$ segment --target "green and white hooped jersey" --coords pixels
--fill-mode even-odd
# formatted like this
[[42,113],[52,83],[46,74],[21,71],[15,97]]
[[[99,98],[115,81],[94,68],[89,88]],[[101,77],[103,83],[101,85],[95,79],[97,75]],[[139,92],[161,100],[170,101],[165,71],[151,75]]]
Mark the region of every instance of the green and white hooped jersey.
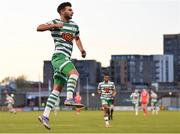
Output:
[[101,94],[100,98],[103,99],[107,100],[111,100],[113,96],[112,96],[114,89],[115,91],[115,86],[113,82],[110,82],[110,81],[106,83],[105,81],[101,82],[100,82],[98,86],[98,90],[102,91],[101,92]]
[[139,93],[132,93],[130,96],[130,98],[133,104],[138,104],[140,99],[140,97]]
[[58,19],[54,19],[54,20],[47,22],[47,24],[63,24],[63,27],[61,28],[57,28],[49,30],[51,31],[51,36],[52,36],[54,41],[55,47],[54,53],[61,53],[68,57],[69,59],[71,56],[71,55],[73,48],[73,40],[75,37],[79,37],[79,29],[78,25],[74,22],[73,21],[65,22],[62,21]]
[[153,103],[157,102],[157,94],[155,93],[151,93],[151,97],[150,95],[151,99],[151,103]]

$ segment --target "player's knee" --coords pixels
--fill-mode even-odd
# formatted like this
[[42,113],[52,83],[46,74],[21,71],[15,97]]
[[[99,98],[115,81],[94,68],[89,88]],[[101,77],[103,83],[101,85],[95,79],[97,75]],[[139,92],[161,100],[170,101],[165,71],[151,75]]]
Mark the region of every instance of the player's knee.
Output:
[[78,77],[79,77],[79,73],[78,72],[76,69],[74,69],[70,71],[68,75],[70,75],[68,76],[74,75]]
[[53,90],[60,91],[63,89],[63,86],[55,84],[53,88]]
[[105,111],[109,111],[109,106],[107,105],[103,105]]

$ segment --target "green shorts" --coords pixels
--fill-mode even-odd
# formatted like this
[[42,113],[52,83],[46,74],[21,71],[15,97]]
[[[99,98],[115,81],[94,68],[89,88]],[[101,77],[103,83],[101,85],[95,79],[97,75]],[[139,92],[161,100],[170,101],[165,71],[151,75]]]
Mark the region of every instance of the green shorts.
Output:
[[157,101],[152,101],[151,104],[152,106],[156,106],[157,105]]
[[53,54],[51,62],[54,70],[53,80],[54,78],[54,84],[58,84],[59,85],[64,86],[64,85],[67,81],[68,78],[68,74],[71,70],[76,69],[74,65],[70,59],[66,56],[63,54],[57,53],[59,54]]
[[102,105],[106,105],[110,106],[113,105],[113,100],[109,99],[110,100],[105,99],[101,99],[101,103]]

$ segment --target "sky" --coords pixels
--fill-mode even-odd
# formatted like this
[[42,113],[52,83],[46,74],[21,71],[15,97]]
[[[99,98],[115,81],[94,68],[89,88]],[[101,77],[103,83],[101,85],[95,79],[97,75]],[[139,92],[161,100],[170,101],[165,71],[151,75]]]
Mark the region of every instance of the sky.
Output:
[[[66,0],[72,3],[72,7],[74,12],[73,20],[79,25],[80,31],[80,36],[84,47],[87,52],[87,56],[86,59],[94,59],[99,62],[101,62],[104,67],[109,66],[111,55],[118,54],[142,54],[146,55],[155,54],[163,54],[163,34],[176,34],[180,33],[180,0]],[[53,19],[60,18],[56,10],[58,6],[61,2],[66,2],[63,0],[1,0],[0,9],[0,18],[1,16],[0,25],[0,81],[6,77],[17,77],[24,74],[28,80],[36,81],[41,80],[42,82],[43,68],[43,60],[50,60],[54,49],[53,41],[49,31],[43,32],[37,32],[36,29],[39,24],[45,23]],[[72,57],[81,60],[81,55],[75,43],[74,46]]]

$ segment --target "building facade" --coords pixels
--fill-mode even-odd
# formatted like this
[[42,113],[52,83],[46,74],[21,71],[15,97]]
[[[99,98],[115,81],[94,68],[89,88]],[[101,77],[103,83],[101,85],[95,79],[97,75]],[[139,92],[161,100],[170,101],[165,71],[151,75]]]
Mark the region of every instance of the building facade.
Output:
[[136,83],[145,83],[150,84],[153,82],[173,82],[174,78],[173,80],[173,56],[171,55],[112,55],[110,64],[111,76],[113,81],[117,84],[124,85]]
[[73,59],[73,63],[75,64],[76,68],[78,71],[80,75],[80,85],[82,86],[86,86],[88,83],[89,87],[90,85],[94,86],[99,82],[101,78],[100,79],[101,69],[101,63],[100,63],[95,60],[79,60]]
[[174,80],[174,66],[173,61],[174,63],[173,56],[174,55],[155,55],[154,54],[153,59],[155,66],[155,78],[154,82],[173,82]]
[[[129,83],[145,83],[143,82],[150,83],[153,78],[153,74],[152,69],[153,67],[152,60],[151,56],[133,55],[112,55],[110,64],[112,77],[115,83],[118,84],[123,84],[127,85]],[[148,74],[150,75],[145,75]]]
[[43,83],[45,84],[49,84],[51,85],[48,85],[52,87],[53,83],[53,68],[51,62],[51,61],[46,60],[45,62],[44,60],[43,69]]
[[176,82],[180,82],[180,34],[167,34],[165,35],[164,36],[164,54],[172,54],[174,57],[174,81]]

